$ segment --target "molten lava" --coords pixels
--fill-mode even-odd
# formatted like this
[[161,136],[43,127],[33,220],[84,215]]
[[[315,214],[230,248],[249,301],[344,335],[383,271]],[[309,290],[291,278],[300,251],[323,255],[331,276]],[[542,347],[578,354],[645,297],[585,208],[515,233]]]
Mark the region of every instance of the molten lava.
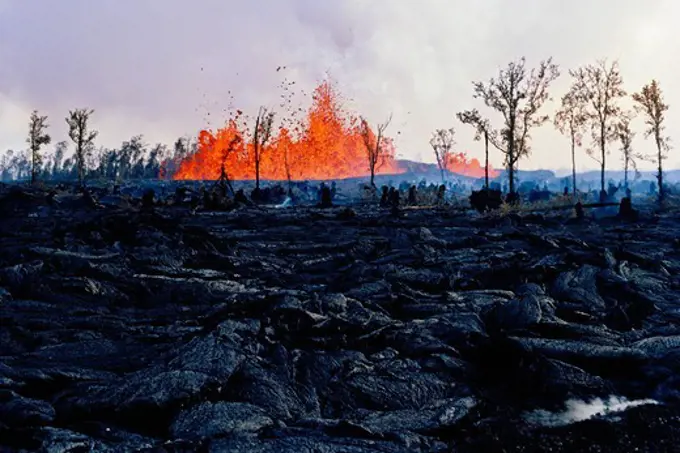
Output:
[[[329,82],[323,82],[314,91],[312,103],[305,122],[298,126],[280,127],[260,152],[260,180],[323,180],[370,176],[366,146],[359,119],[354,115],[343,110],[339,101],[339,94]],[[215,180],[220,178],[223,164],[228,177],[233,180],[255,180],[255,154],[251,135],[239,122],[241,115],[239,110],[236,117],[229,120],[225,126],[217,131],[204,130],[199,133],[197,152],[183,160],[173,178],[177,180]],[[393,142],[388,136],[381,141],[382,154],[376,166],[375,174],[400,174],[406,171],[395,158],[395,148]],[[468,161],[463,153],[455,155],[448,169],[452,172],[477,177],[484,176],[484,169],[476,159]],[[368,130],[369,143],[375,143],[375,133]]]
[[[314,179],[319,180],[365,176],[370,174],[366,149],[358,118],[343,111],[338,101],[338,95],[330,83],[324,82],[315,90],[312,104],[305,124],[298,128],[294,137],[288,129],[281,127],[278,132],[261,151],[260,179],[285,180],[289,177],[294,180]],[[245,132],[239,128],[237,119],[231,119],[225,127],[215,132],[205,130],[199,133],[198,152],[181,163],[173,179],[218,179],[221,174],[222,162],[225,158],[225,170],[231,180],[255,180],[254,149]],[[376,167],[376,174],[393,174],[402,172],[394,158],[394,145],[388,137],[382,143],[383,156]]]
[[[458,174],[477,178],[484,177],[485,173],[484,166],[480,164],[479,160],[475,158],[468,160],[465,153],[453,153],[449,155],[447,168],[450,172]],[[499,176],[500,172],[490,167],[489,168],[489,178],[494,178]]]

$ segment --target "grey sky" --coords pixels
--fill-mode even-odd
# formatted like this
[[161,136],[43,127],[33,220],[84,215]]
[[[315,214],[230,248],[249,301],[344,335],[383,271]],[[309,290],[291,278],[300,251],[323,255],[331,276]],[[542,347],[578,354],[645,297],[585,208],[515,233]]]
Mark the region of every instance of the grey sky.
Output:
[[[525,55],[530,66],[552,55],[564,73],[552,88],[557,100],[570,84],[567,70],[603,57],[619,58],[627,90],[633,91],[657,77],[670,105],[668,134],[680,141],[680,85],[675,81],[680,70],[680,32],[676,23],[680,15],[678,0],[482,0],[128,0],[0,0],[0,149],[23,149],[29,113],[34,108],[50,116],[54,141],[66,138],[64,117],[70,108],[85,106],[96,109],[92,124],[100,130],[99,145],[114,146],[134,135],[143,133],[147,141],[172,143],[175,138],[207,126],[208,117],[215,126],[229,102],[229,89],[234,93],[236,107],[252,112],[261,104],[277,106],[282,75],[274,70],[279,64],[288,66],[287,77],[309,91],[330,71],[345,96],[352,99],[348,106],[376,122],[393,112],[392,136],[399,130],[398,152],[406,158],[432,161],[428,139],[434,128],[456,126],[458,148],[478,157],[482,155],[481,145],[472,141],[473,132],[453,119],[456,112],[471,107],[485,109],[472,99],[471,80],[488,79],[511,60]],[[569,168],[568,142],[548,124],[534,134],[534,154],[521,168]],[[643,152],[652,148],[642,137],[640,119],[635,147]],[[580,151],[580,168],[594,168],[596,164]],[[673,151],[669,166],[680,167],[680,151]],[[619,166],[618,154],[611,155],[612,166]]]

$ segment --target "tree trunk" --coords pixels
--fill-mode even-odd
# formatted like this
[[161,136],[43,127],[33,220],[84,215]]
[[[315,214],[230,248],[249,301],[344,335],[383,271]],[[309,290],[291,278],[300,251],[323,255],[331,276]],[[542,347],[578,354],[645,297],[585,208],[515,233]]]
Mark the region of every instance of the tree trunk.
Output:
[[32,162],[31,181],[31,185],[35,184],[37,171],[36,168],[36,151],[32,149],[31,152]]
[[445,184],[444,168],[440,167],[440,171],[442,180],[442,183]]
[[624,188],[628,190],[628,177],[629,163],[629,159],[628,155],[624,155]]
[[517,112],[510,112],[510,116],[508,136],[508,147],[507,151],[508,173],[509,180],[508,184],[508,188],[511,198],[514,194],[514,166],[516,162],[517,158],[515,157],[516,153],[515,146],[515,134],[516,116]]
[[606,148],[605,135],[604,137],[605,132],[604,127],[601,127],[600,147],[601,149],[601,191],[604,192],[605,190],[605,171],[606,165],[605,161],[606,157]]
[[658,169],[657,178],[659,189],[659,203],[662,204],[665,198],[665,193],[663,185],[663,178],[662,159],[663,159],[661,142],[658,136],[656,140],[657,144],[658,156],[657,155],[658,161]]
[[256,190],[259,190],[260,186],[260,160],[258,156],[256,156],[255,163],[256,183]]
[[84,185],[83,184],[83,160],[82,151],[80,145],[79,145],[76,151],[76,162],[78,174],[78,181],[80,186]]
[[572,192],[574,197],[575,197],[577,192],[576,183],[576,170],[575,149],[575,139],[572,135],[571,151],[572,157]]
[[488,191],[489,187],[489,143],[488,134],[485,130],[484,137],[485,135],[485,187]]
[[509,187],[508,185],[509,194],[514,194],[514,164],[510,164],[508,167]]
[[371,187],[375,187],[374,179],[375,175],[375,164],[373,163],[371,163],[370,168],[370,183]]

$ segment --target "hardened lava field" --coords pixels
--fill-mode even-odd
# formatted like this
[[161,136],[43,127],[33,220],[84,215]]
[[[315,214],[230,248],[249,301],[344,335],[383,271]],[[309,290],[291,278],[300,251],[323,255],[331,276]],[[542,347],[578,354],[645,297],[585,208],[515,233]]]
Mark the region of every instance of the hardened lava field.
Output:
[[[92,206],[92,199],[66,192],[4,188],[2,194],[3,219],[0,229],[0,449],[56,451],[374,452],[439,451],[634,451],[672,451],[677,448],[680,417],[677,402],[680,388],[679,211],[643,214],[636,223],[610,218],[577,222],[562,215],[519,214],[484,216],[457,213],[447,208],[403,209],[397,217],[388,209],[359,205],[322,209],[311,207],[245,207],[228,212],[207,212],[180,206],[159,206],[149,209],[123,203]],[[581,422],[543,423],[536,413],[561,414],[567,402],[612,398],[633,402],[648,399],[657,402]]]

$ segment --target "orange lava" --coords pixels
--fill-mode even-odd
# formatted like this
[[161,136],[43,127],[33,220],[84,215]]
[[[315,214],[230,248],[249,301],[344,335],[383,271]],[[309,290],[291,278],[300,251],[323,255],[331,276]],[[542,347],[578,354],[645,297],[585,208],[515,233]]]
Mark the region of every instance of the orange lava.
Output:
[[[461,175],[478,178],[484,177],[485,173],[485,167],[475,158],[468,160],[465,153],[451,153],[449,157],[447,169],[451,172]],[[489,170],[489,178],[494,178],[499,176],[500,172],[494,169],[490,165]]]
[[[342,110],[339,94],[329,82],[323,82],[314,91],[312,105],[307,113],[306,121],[297,126],[281,126],[261,152],[260,180],[287,180],[289,175],[292,180],[326,180],[370,176],[369,163],[358,116]],[[183,161],[174,175],[174,180],[215,180],[220,178],[223,160],[227,176],[233,180],[255,180],[255,165],[254,148],[251,141],[252,133],[248,132],[241,118],[242,112],[238,111],[236,116],[228,121],[226,125],[216,131],[204,130],[199,133],[197,152]],[[383,142],[383,156],[376,168],[376,174],[400,174],[406,171],[395,158],[394,142],[386,136]],[[449,170],[453,172],[476,177],[484,176],[484,169],[475,158],[469,162],[463,153],[454,155]],[[369,135],[375,141],[375,136],[372,130]]]
[[[359,177],[370,175],[367,153],[357,117],[343,111],[338,100],[338,94],[329,82],[323,82],[314,92],[313,101],[305,123],[291,131],[284,127],[280,128],[261,153],[260,178],[267,180],[286,180],[288,169],[292,180],[317,180]],[[224,127],[215,132],[206,130],[200,132],[197,153],[183,161],[173,179],[187,180],[214,180],[220,177],[223,153],[227,152],[225,169],[231,180],[255,180],[255,169],[253,148],[249,135],[239,126],[238,119],[233,119]],[[395,174],[403,172],[394,158],[395,152],[392,140],[386,138],[383,145],[384,157],[376,170],[376,174]],[[236,136],[242,139],[236,145],[232,144]]]

